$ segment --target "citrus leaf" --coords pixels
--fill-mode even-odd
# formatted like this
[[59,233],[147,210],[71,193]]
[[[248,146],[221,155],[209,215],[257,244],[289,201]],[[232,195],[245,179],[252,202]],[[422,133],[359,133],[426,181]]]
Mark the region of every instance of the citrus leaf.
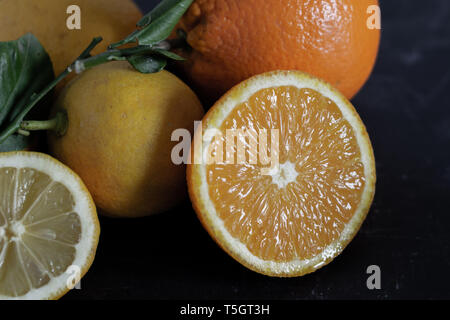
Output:
[[152,10],[143,17],[137,24],[138,27],[144,27],[146,26],[160,17],[168,10],[176,5],[179,0],[163,0]]
[[162,58],[162,57],[142,55],[135,55],[128,57],[128,59],[129,63],[138,71],[142,73],[155,73],[161,71],[165,67],[167,63],[166,59]]
[[4,152],[17,151],[25,150],[30,144],[30,137],[22,136],[24,135],[13,134],[8,137],[4,142],[0,144],[0,152]]
[[[161,11],[159,12],[160,16],[154,20],[137,34],[136,37],[139,43],[145,45],[152,45],[164,40],[168,38],[175,27],[181,18],[190,6],[194,0],[185,0],[171,1],[167,0],[167,4],[161,7]],[[162,13],[162,9],[164,9],[164,13]]]
[[134,31],[124,39],[120,41],[109,45],[108,48],[110,49],[114,49],[123,45],[128,44],[133,42],[137,42],[137,36],[141,30],[136,30]]
[[17,40],[5,42],[0,42],[0,126],[4,125],[5,119],[12,114],[18,114],[26,105],[29,101],[31,96],[45,88],[46,85],[54,79],[53,67],[50,59],[45,50],[34,35],[28,33]]
[[194,0],[164,0],[148,14],[143,17],[136,25],[143,28],[134,31],[124,39],[118,42],[109,45],[109,49],[113,49],[127,44],[136,42],[141,45],[153,45],[168,38],[180,19],[190,6]]
[[140,44],[152,45],[164,40],[168,38],[177,24],[180,19],[190,6],[194,0],[180,0],[178,1],[170,1],[171,6],[168,10],[169,5],[163,7],[166,11],[153,21],[146,27],[136,36]]
[[159,49],[152,49],[154,52],[165,57],[169,58],[173,60],[179,61],[183,61],[186,59],[170,51]]

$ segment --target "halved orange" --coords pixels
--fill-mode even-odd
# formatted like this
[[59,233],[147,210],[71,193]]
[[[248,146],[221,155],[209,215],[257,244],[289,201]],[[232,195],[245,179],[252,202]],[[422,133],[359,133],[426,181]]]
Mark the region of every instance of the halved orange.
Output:
[[[215,241],[238,262],[255,271],[266,275],[283,277],[300,276],[323,267],[340,254],[358,231],[369,210],[374,195],[376,177],[374,156],[370,140],[364,125],[353,106],[342,94],[325,82],[298,71],[275,71],[253,77],[234,87],[211,108],[202,121],[202,126],[197,129],[192,147],[195,163],[188,166],[187,177],[190,196],[195,210],[203,225]],[[271,152],[279,162],[269,171],[267,157]],[[239,158],[238,140],[245,146],[244,155]],[[226,138],[228,132],[239,132],[231,139]],[[278,140],[270,138],[278,135],[279,146],[274,148]],[[267,150],[266,158],[259,156]],[[262,144],[268,140],[267,148]]]

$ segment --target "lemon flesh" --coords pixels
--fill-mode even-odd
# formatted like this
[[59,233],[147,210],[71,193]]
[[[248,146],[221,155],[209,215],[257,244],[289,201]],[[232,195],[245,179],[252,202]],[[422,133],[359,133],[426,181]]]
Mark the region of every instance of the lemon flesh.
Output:
[[73,173],[50,157],[34,153],[20,152],[0,156],[0,298],[55,298],[70,289],[67,281],[70,274],[66,272],[70,266],[76,266],[81,274],[83,267],[91,262],[98,240],[98,223],[92,201],[83,189],[81,182]]

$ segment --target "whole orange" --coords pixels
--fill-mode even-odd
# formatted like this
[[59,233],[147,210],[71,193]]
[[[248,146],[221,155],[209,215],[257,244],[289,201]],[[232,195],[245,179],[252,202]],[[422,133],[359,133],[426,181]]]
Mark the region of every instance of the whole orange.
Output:
[[196,0],[180,22],[179,27],[187,32],[187,41],[193,49],[185,52],[189,60],[183,63],[183,69],[191,83],[208,102],[213,101],[236,84],[254,75],[269,71],[295,69],[310,73],[327,81],[336,87],[348,98],[352,98],[364,84],[372,71],[378,51],[380,35],[380,29],[370,29],[367,24],[373,14],[369,7],[378,4],[378,0],[214,0]]

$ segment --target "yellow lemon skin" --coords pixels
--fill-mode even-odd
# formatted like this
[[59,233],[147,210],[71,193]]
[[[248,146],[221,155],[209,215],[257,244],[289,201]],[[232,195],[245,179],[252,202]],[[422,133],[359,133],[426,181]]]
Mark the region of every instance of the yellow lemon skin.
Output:
[[[91,53],[95,54],[105,51],[108,45],[124,38],[136,28],[136,24],[142,16],[141,12],[132,0],[0,0],[0,41],[7,41],[14,40],[29,32],[35,35],[50,55],[56,76],[77,58],[84,48],[86,48],[94,37],[102,36],[103,40]],[[72,15],[67,13],[67,8],[71,5],[77,5],[81,10],[81,29],[68,30],[67,19]]]
[[174,165],[171,158],[172,148],[180,142],[171,140],[173,131],[181,128],[188,129],[192,135],[195,120],[201,120],[204,112],[199,100],[192,90],[174,75],[166,71],[153,74],[143,74],[136,71],[126,62],[111,62],[86,71],[73,80],[62,92],[55,104],[53,112],[62,109],[67,111],[69,122],[67,132],[62,138],[49,133],[49,144],[51,152],[59,159],[79,174],[87,186],[101,212],[109,216],[118,217],[140,217],[168,210],[176,205],[186,197],[185,165]]

